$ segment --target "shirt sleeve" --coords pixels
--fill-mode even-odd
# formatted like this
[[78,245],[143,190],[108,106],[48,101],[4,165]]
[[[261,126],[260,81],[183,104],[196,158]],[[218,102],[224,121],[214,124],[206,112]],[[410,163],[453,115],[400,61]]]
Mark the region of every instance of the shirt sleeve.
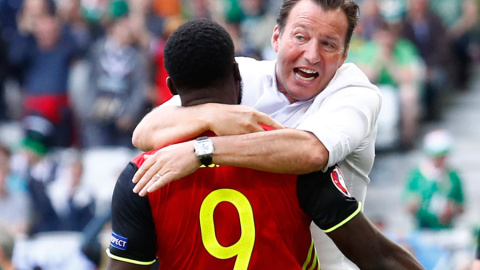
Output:
[[[342,160],[360,146],[364,141],[369,139],[371,133],[376,131],[376,123],[381,105],[381,97],[379,93],[368,88],[357,86],[350,86],[333,93],[323,101],[318,111],[306,118],[296,129],[312,132],[319,139],[329,152],[329,159],[326,168],[331,167]],[[365,142],[365,145],[369,144]]]
[[148,265],[153,264],[156,258],[156,233],[148,197],[141,197],[132,191],[134,186],[131,180],[138,168],[132,163],[129,163],[117,180],[112,199],[112,233],[110,241],[110,245],[107,250],[107,254],[110,258],[134,264],[143,265]]
[[355,198],[351,196],[344,182],[343,175],[337,165],[328,169],[325,173],[320,171],[298,176],[297,185],[297,195],[300,206],[305,213],[310,216],[315,224],[321,229],[327,233],[333,231],[354,218],[357,214],[361,212],[362,206]]

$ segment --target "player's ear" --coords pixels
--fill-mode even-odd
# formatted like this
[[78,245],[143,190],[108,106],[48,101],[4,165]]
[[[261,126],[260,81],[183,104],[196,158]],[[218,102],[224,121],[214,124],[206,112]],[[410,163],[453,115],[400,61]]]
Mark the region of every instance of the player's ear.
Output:
[[166,80],[167,84],[167,85],[169,89],[173,96],[174,95],[178,95],[177,90],[174,84],[172,79],[169,77],[168,76]]

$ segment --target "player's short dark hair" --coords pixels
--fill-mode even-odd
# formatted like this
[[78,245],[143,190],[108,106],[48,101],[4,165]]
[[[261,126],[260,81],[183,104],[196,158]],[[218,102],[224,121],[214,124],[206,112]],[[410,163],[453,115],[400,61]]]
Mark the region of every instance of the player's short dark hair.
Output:
[[234,54],[234,45],[232,39],[226,30],[217,23],[205,18],[191,20],[181,25],[167,40],[164,51],[164,56],[165,66],[168,73],[174,84],[178,88],[183,88],[196,89],[210,86],[227,78],[233,72]]
[[359,18],[359,6],[352,0],[284,0],[281,8],[277,18],[277,24],[279,28],[280,33],[282,33],[286,25],[286,22],[291,11],[298,2],[303,1],[312,1],[326,11],[330,11],[335,10],[340,8],[345,14],[347,18],[348,23],[348,27],[347,32],[345,39],[345,48],[348,47],[354,30],[357,25]]

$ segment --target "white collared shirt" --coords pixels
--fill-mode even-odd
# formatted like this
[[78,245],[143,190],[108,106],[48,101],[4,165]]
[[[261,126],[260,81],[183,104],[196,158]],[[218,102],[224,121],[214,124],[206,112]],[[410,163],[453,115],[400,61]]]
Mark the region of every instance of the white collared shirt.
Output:
[[368,175],[373,165],[375,154],[375,142],[377,127],[376,122],[381,105],[381,95],[379,89],[371,83],[361,70],[355,64],[347,63],[341,66],[332,80],[320,94],[309,100],[290,103],[283,93],[278,91],[275,70],[276,61],[259,61],[249,58],[237,57],[243,84],[243,90],[242,105],[250,106],[271,116],[282,125],[311,132],[321,141],[329,152],[329,160],[326,168],[338,163],[345,177],[346,183],[349,190],[358,200],[364,202],[366,191],[366,186],[370,181]]

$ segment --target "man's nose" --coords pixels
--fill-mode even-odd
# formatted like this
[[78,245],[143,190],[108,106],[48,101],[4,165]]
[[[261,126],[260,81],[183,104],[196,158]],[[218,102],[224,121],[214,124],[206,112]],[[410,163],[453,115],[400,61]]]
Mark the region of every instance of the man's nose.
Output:
[[320,63],[321,56],[320,51],[320,47],[318,46],[318,42],[313,39],[307,44],[306,44],[304,52],[304,58],[311,64],[317,64],[319,61]]

